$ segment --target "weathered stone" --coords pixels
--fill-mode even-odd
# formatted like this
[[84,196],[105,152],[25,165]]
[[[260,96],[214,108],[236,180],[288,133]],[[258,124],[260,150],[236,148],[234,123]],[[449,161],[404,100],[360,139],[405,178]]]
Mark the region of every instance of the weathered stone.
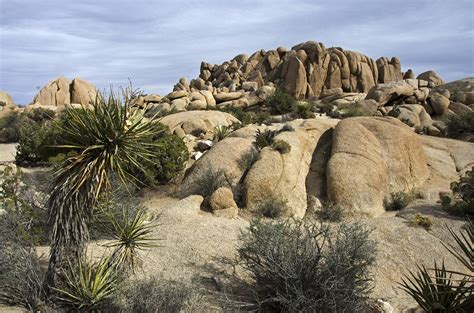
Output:
[[[391,192],[408,191],[420,185],[425,181],[429,174],[424,154],[418,137],[410,128],[394,118],[360,117],[342,120],[334,130],[332,154],[327,166],[327,184],[329,200],[354,212],[371,216],[377,216],[384,212],[383,201]],[[398,160],[393,163],[389,160]]]
[[444,82],[441,78],[436,72],[432,71],[426,71],[417,76],[417,79],[426,81],[431,82],[435,85],[433,86],[438,86],[444,84]]
[[286,203],[287,209],[283,214],[287,216],[294,216],[301,219],[305,214],[307,205],[306,178],[308,174],[312,156],[319,138],[327,130],[335,126],[338,120],[311,119],[291,121],[290,125],[294,128],[294,131],[282,132],[275,139],[286,141],[292,147],[289,153],[281,154],[269,147],[261,149],[260,157],[250,169],[244,181],[245,190],[246,208],[251,211],[257,211],[260,205],[272,199]]
[[471,78],[467,78],[447,83],[433,89],[433,91],[438,91],[438,89],[444,89],[450,91],[450,99],[455,102],[459,102],[468,105],[474,104],[474,77],[469,77]]
[[148,102],[157,103],[161,101],[161,96],[157,94],[150,94],[144,97],[144,102]]
[[227,101],[235,100],[240,98],[244,95],[243,94],[242,92],[229,92],[225,93],[223,92],[214,95],[214,99],[216,100],[216,103],[219,103]]
[[391,101],[400,97],[412,96],[414,93],[414,88],[410,84],[403,80],[399,81],[384,84],[379,84],[371,88],[367,95],[366,99],[373,99],[379,103],[383,106]]
[[[87,106],[94,103],[98,99],[96,99],[99,95],[95,86],[91,84],[91,83],[80,78],[74,78],[71,83],[70,88],[71,95],[70,96],[70,101],[65,101],[64,104],[73,103],[79,103],[83,105],[83,106]],[[57,101],[62,98],[58,98],[60,93],[57,93]],[[64,97],[67,97],[65,90],[64,92]]]
[[170,93],[166,96],[168,99],[173,100],[178,99],[183,97],[187,97],[189,93],[187,91],[183,90],[178,90],[180,91],[174,91]]
[[232,218],[236,218],[238,215],[238,208],[233,198],[233,194],[231,189],[227,187],[220,187],[210,196],[209,200],[209,204],[212,211],[215,215],[223,217]]
[[428,97],[428,101],[433,109],[434,113],[441,116],[445,114],[447,111],[450,104],[449,98],[447,98],[441,94],[437,92],[431,92]]

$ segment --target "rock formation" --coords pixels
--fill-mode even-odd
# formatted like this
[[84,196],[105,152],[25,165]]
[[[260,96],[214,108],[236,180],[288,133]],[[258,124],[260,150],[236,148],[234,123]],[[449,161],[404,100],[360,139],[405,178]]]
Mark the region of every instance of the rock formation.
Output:
[[96,87],[89,82],[79,78],[75,78],[71,81],[65,77],[61,76],[54,79],[44,86],[38,93],[30,104],[36,107],[44,107],[55,110],[63,108],[69,105],[77,106],[81,105],[88,106],[91,102],[95,100],[98,95]]

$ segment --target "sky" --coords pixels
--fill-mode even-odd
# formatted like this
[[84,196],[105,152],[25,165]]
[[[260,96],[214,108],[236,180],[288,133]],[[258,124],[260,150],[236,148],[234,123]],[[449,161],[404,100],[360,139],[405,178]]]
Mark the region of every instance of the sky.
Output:
[[363,53],[375,59],[382,56],[399,56],[404,71],[411,67],[417,74],[432,69],[448,81],[474,76],[474,0],[368,0],[364,1],[352,0],[281,0],[188,1],[106,0],[0,0],[0,89],[9,92],[17,104],[29,104],[40,87],[58,76],[63,75],[69,78],[80,77],[91,82],[101,90],[126,85],[130,79],[134,86],[148,93],[167,94],[180,77],[197,78],[201,61],[220,64],[240,53],[250,54],[261,49],[270,50],[282,46],[290,48],[298,43],[310,40],[322,42],[327,47],[334,46]]

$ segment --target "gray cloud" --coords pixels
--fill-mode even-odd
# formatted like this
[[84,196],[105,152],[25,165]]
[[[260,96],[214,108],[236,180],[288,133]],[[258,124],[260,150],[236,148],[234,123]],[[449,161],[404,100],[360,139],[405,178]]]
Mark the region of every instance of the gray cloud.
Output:
[[66,2],[58,1],[5,0],[0,2],[0,89],[10,92],[17,103],[25,104],[31,101],[38,87],[61,74],[71,78],[79,76],[89,80],[101,89],[127,84],[129,78],[146,92],[168,93],[180,76],[197,77],[201,60],[219,64],[242,52],[251,53],[259,49],[272,49],[281,45],[289,47],[307,40],[321,41],[327,46],[337,46],[361,52],[375,58],[382,56],[399,56],[404,69],[413,68],[417,73],[430,69],[438,71],[447,81],[473,75],[474,71],[474,9],[472,1],[409,0],[395,1],[294,1],[152,1],[142,0],[130,1],[90,0]]

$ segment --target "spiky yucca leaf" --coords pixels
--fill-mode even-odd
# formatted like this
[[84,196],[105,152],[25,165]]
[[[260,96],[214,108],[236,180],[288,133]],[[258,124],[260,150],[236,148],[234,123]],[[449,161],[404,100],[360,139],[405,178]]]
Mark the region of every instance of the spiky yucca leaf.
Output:
[[[443,246],[465,266],[470,272],[470,273],[474,273],[474,224],[472,221],[468,221],[467,225],[461,229],[459,235],[454,232],[450,227],[447,227],[452,236],[456,242],[461,251],[460,251],[450,244],[449,245],[442,242]],[[468,274],[472,278],[474,277],[472,274]]]
[[48,200],[49,213],[49,219],[52,229],[52,238],[48,276],[49,283],[54,285],[54,278],[57,272],[56,265],[62,261],[64,255],[76,257],[80,257],[83,250],[83,243],[88,237],[87,223],[92,215],[93,206],[99,194],[110,187],[110,176],[113,172],[123,182],[137,182],[133,173],[144,171],[143,164],[153,158],[156,150],[156,146],[151,139],[159,132],[164,131],[154,119],[146,120],[143,116],[143,111],[131,108],[131,99],[135,98],[135,93],[130,89],[122,89],[123,102],[113,90],[108,97],[98,96],[89,108],[71,109],[66,112],[66,123],[59,126],[61,137],[58,141],[66,143],[60,147],[77,150],[77,154],[70,157],[60,164],[54,174],[51,186],[50,196]]
[[113,295],[117,289],[120,282],[120,278],[116,270],[110,265],[109,258],[101,258],[98,262],[93,262],[85,256],[80,259],[77,266],[70,263],[68,268],[64,275],[64,285],[59,288],[53,288],[57,293],[57,299],[66,306],[75,310],[88,312],[97,308],[102,305],[105,301]]
[[108,248],[113,246],[114,250],[110,261],[116,266],[124,269],[133,271],[142,263],[138,251],[157,246],[157,239],[152,236],[153,228],[156,226],[155,221],[149,219],[148,215],[145,208],[141,207],[135,212],[131,213],[127,207],[123,208],[121,218],[117,218],[113,215],[109,215],[112,225],[111,234],[114,239],[111,243],[107,244]]
[[231,127],[224,125],[219,125],[215,127],[214,127],[213,131],[214,137],[214,141],[218,142],[226,138],[232,131],[232,127]]
[[418,266],[418,273],[409,272],[409,275],[404,278],[400,284],[401,289],[408,293],[426,312],[452,312],[458,310],[463,301],[472,293],[472,284],[466,276],[460,279],[454,279],[452,272],[446,270],[444,263],[439,268],[435,261],[434,270],[434,277],[431,276],[430,271],[423,266]]

